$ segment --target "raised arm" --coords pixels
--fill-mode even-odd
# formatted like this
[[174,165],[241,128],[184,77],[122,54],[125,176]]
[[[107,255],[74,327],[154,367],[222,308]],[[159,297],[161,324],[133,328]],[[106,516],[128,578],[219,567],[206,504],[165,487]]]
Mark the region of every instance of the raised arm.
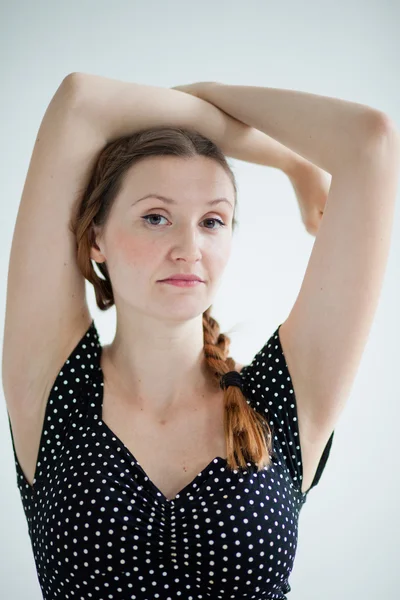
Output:
[[398,137],[394,124],[386,114],[369,106],[332,97],[323,96],[300,91],[253,86],[228,85],[216,82],[201,82],[179,87],[183,90],[214,105],[229,115],[253,128],[260,130],[297,154],[330,173],[338,172],[351,161],[363,155],[371,149],[375,152],[375,140],[383,136]]
[[388,115],[364,105],[297,91],[206,83],[188,85],[188,93],[194,92],[232,116],[268,134],[331,174],[332,181],[324,213],[299,293],[289,315],[279,328],[279,336],[295,392],[293,399],[297,407],[303,473],[302,492],[309,490],[322,456],[350,394],[371,327],[380,296],[390,245],[395,204],[400,172],[400,136]]
[[85,73],[72,73],[79,95],[81,112],[104,137],[109,142],[121,136],[128,135],[142,129],[166,125],[195,129],[216,143],[227,156],[256,164],[277,168],[289,175],[303,165],[308,164],[307,160],[262,132],[241,122],[206,101],[173,89],[122,81]]

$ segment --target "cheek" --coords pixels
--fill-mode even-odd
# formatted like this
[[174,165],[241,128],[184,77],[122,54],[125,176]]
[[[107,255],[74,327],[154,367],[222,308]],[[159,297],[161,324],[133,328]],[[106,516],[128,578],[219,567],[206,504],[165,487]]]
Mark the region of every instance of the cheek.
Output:
[[219,265],[221,268],[225,268],[225,267],[229,261],[232,253],[232,241],[228,240],[226,244],[222,246],[221,250],[218,254]]
[[112,244],[112,258],[110,262],[110,272],[112,281],[120,296],[124,297],[128,302],[132,297],[132,290],[141,290],[146,288],[148,278],[149,264],[152,260],[151,253],[152,249],[150,244],[146,242],[139,236],[123,230],[123,228],[119,228],[113,233]]
[[153,249],[151,244],[147,243],[139,236],[133,236],[132,233],[129,234],[122,229],[116,232],[114,245],[120,261],[130,266],[134,267],[142,265],[151,258],[152,250],[155,252],[155,248]]

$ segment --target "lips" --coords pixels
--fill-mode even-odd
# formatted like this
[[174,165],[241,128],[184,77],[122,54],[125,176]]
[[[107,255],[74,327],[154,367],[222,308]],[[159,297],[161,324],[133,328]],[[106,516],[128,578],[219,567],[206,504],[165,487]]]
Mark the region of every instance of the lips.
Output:
[[172,275],[172,276],[162,280],[161,281],[175,280],[188,281],[203,281],[198,276],[185,274],[175,274],[177,275]]

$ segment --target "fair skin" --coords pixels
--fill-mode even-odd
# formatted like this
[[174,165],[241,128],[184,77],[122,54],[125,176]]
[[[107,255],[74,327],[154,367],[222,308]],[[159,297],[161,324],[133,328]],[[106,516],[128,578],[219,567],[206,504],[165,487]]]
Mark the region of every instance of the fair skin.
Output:
[[[103,349],[110,367],[110,377],[125,400],[133,402],[137,408],[155,416],[165,416],[202,396],[207,399],[211,395],[210,380],[205,367],[202,313],[212,304],[231,253],[232,239],[232,223],[235,201],[233,185],[222,167],[213,160],[200,156],[185,158],[171,156],[149,157],[135,165],[127,172],[123,187],[115,201],[102,235],[96,230],[96,247],[91,248],[91,258],[97,262],[107,261],[114,294],[117,316],[116,334],[112,343]],[[205,282],[193,287],[182,288],[158,282],[170,275],[183,272],[199,275]],[[150,193],[158,194],[175,200],[176,204],[169,204],[153,197],[132,205],[137,200]],[[212,205],[206,204],[211,200],[224,197],[229,201]],[[142,219],[151,212],[161,215]],[[222,226],[212,219],[220,219],[227,227]]]

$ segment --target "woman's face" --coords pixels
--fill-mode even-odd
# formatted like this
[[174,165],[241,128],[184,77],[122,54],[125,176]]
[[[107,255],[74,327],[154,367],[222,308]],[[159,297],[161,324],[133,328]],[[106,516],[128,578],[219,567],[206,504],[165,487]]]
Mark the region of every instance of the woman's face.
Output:
[[[122,189],[114,203],[102,236],[95,237],[100,250],[92,248],[90,257],[98,263],[106,260],[112,284],[117,309],[132,308],[160,319],[185,320],[196,317],[207,309],[212,303],[231,253],[232,235],[232,223],[235,199],[233,185],[222,167],[212,160],[204,157],[185,158],[166,156],[148,158],[135,165],[127,172]],[[196,274],[205,282],[192,287],[179,287],[159,282],[176,273]],[[170,203],[150,195],[169,197]],[[226,200],[211,205],[210,201],[222,198]],[[150,197],[140,201],[145,195]]]

